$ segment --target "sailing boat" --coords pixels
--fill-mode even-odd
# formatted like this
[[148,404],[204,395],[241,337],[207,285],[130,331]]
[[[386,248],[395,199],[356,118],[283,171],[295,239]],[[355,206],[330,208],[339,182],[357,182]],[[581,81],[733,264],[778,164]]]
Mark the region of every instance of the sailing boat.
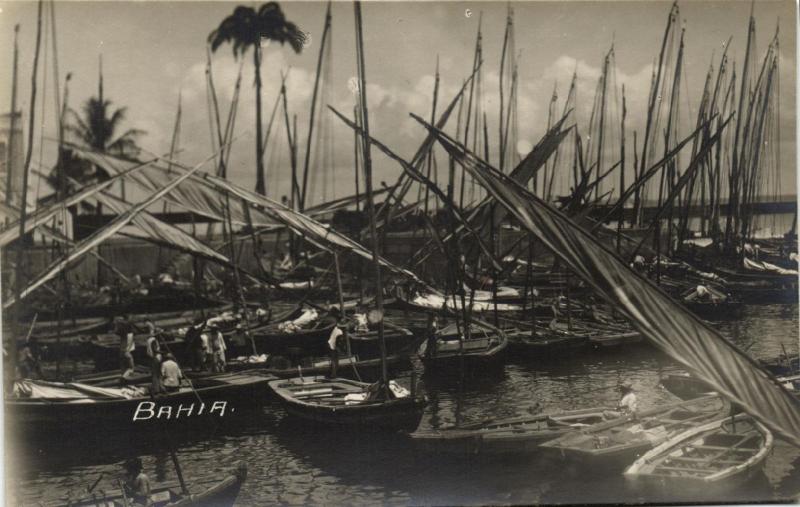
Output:
[[413,430],[419,425],[426,398],[417,396],[413,384],[411,392],[387,378],[386,353],[383,317],[383,300],[380,263],[378,252],[375,209],[373,199],[369,135],[360,2],[356,1],[354,5],[356,21],[360,105],[363,124],[363,162],[372,242],[372,258],[375,271],[376,303],[377,309],[370,312],[375,318],[369,319],[377,324],[382,366],[381,380],[373,384],[340,378],[304,377],[272,381],[269,385],[280,399],[289,414],[304,420],[321,423],[374,429]]

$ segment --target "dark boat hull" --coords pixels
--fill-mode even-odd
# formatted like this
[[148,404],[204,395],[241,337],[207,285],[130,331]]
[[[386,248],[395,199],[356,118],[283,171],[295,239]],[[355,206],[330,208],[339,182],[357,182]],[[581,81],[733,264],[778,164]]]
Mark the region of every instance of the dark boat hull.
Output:
[[87,435],[86,430],[101,424],[118,432],[134,432],[152,429],[154,425],[164,425],[167,429],[198,424],[220,423],[250,409],[261,406],[268,401],[268,383],[275,378],[262,373],[254,374],[225,374],[231,382],[221,384],[212,377],[195,380],[195,389],[189,389],[176,393],[128,399],[111,399],[92,402],[76,403],[18,399],[6,399],[4,404],[7,429],[22,437],[53,433],[74,436]]

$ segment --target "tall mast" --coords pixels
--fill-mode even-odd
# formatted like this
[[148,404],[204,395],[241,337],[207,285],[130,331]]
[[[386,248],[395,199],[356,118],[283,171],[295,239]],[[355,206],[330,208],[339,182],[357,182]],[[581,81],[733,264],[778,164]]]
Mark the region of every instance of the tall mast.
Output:
[[[625,190],[625,170],[626,166],[625,161],[625,122],[627,113],[625,91],[625,86],[623,83],[622,88],[622,104],[621,125],[620,129],[621,137],[621,151],[620,155],[621,159],[620,168],[620,185],[619,190],[621,198]],[[621,232],[624,216],[624,201],[622,201],[617,222],[617,252],[620,253],[621,243]]]
[[372,242],[373,261],[375,272],[376,300],[377,310],[379,314],[378,334],[381,358],[381,378],[384,389],[388,389],[388,375],[386,361],[386,348],[384,336],[382,279],[379,258],[379,250],[374,203],[373,198],[371,154],[371,140],[369,132],[369,124],[367,102],[367,94],[363,44],[361,5],[360,0],[355,0],[354,5],[355,22],[356,28],[357,58],[359,82],[358,88],[361,107],[363,162],[365,190],[367,195],[367,203],[370,220],[370,234]]
[[[38,65],[41,42],[43,0],[39,0],[37,15],[37,30],[31,82],[31,95],[29,109],[28,141],[26,151],[25,163],[23,167],[21,194],[19,209],[19,235],[17,241],[17,249],[15,283],[15,316],[19,317],[20,297],[25,285],[23,281],[23,267],[25,244],[25,224],[27,216],[27,191],[29,176],[29,171],[32,155],[37,85]],[[9,344],[9,352],[12,359],[12,364],[16,364],[17,356],[17,338],[15,334]],[[12,369],[12,379],[14,374]]]
[[325,21],[322,36],[316,70],[316,74],[312,96],[308,135],[305,154],[302,182],[302,189],[299,201],[299,210],[302,212],[305,206],[306,200],[307,184],[313,131],[315,119],[315,114],[318,90],[321,76],[321,70],[328,33],[331,25],[331,2],[329,0],[327,6]]
[[16,117],[17,87],[18,55],[18,41],[19,23],[14,26],[14,45],[13,56],[12,79],[11,106],[9,132],[9,138],[7,152],[7,159],[6,168],[7,172],[6,189],[6,204],[11,206],[12,202],[13,174],[14,154],[13,156]]

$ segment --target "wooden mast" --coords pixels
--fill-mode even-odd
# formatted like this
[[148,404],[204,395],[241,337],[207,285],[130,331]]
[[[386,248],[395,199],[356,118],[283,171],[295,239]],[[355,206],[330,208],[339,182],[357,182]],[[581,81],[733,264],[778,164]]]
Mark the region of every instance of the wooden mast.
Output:
[[386,361],[386,347],[384,335],[383,308],[383,289],[379,256],[379,250],[373,194],[371,156],[371,139],[369,133],[369,118],[367,104],[367,94],[364,55],[364,45],[362,27],[362,17],[360,0],[354,0],[354,10],[356,30],[357,62],[359,81],[358,89],[359,93],[362,127],[363,164],[367,206],[370,218],[369,226],[372,244],[372,251],[375,276],[376,295],[375,300],[379,317],[378,322],[378,335],[381,359],[381,378],[384,389],[388,392],[388,375]]
[[12,170],[14,161],[13,156],[16,117],[17,87],[18,55],[18,41],[19,23],[14,26],[14,44],[12,74],[11,107],[9,125],[9,138],[7,152],[6,171],[7,169],[6,192],[6,204],[10,206],[12,202],[13,172]]
[[299,211],[303,211],[305,207],[308,175],[310,159],[312,139],[315,117],[318,89],[321,76],[321,70],[327,38],[331,24],[331,2],[329,0],[327,6],[325,21],[322,36],[316,70],[316,74],[312,96],[308,135],[305,154],[302,182],[302,190],[300,196]]
[[[41,44],[42,16],[43,0],[39,0],[37,14],[37,30],[31,82],[31,94],[29,110],[28,141],[23,169],[19,217],[19,233],[17,241],[17,248],[15,282],[15,317],[19,317],[21,294],[24,288],[23,277],[24,273],[23,266],[25,246],[25,224],[27,216],[27,191],[29,176],[29,171],[32,155],[34,131],[35,111],[37,88],[38,63]],[[9,353],[12,359],[12,364],[16,366],[17,356],[17,339],[16,334],[9,343]],[[16,376],[13,369],[11,369],[12,379]]]

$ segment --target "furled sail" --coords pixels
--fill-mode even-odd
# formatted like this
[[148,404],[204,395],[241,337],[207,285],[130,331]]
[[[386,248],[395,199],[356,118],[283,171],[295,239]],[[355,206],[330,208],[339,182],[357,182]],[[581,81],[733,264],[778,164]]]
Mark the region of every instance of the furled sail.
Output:
[[624,312],[642,334],[656,346],[712,386],[717,391],[794,445],[800,446],[800,402],[755,361],[681,305],[675,302],[655,284],[635,272],[613,252],[559,211],[553,208],[508,177],[475,156],[445,134],[415,116],[418,121],[435,133],[441,145],[503,206],[524,226],[606,300]]

